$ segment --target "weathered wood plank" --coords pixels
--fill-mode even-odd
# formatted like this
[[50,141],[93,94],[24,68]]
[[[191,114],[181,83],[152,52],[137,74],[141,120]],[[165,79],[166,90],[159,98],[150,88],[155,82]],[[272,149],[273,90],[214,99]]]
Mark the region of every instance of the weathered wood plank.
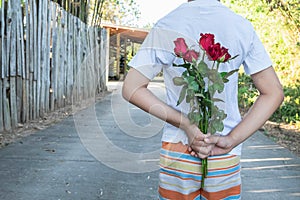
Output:
[[25,78],[25,65],[24,56],[25,58],[24,51],[24,43],[23,20],[23,16],[21,8],[21,4],[17,3],[16,8],[16,21],[17,25],[16,36],[16,40],[17,50],[16,48],[17,56],[17,76],[21,76],[21,77]]
[[4,79],[3,86],[3,98],[5,98],[3,103],[4,111],[4,128],[5,130],[10,131],[12,129],[11,124],[10,106],[9,102],[9,98],[7,98],[6,91],[7,93],[7,88],[9,88],[8,84],[6,79]]
[[72,55],[71,45],[72,37],[72,33],[71,28],[72,30],[72,23],[71,25],[72,20],[72,16],[70,15],[68,15],[66,16],[67,20],[67,27],[68,31],[66,34],[66,78],[65,76],[66,84],[66,99],[65,97],[66,104],[70,104],[71,102],[71,93],[73,82],[72,78],[73,70],[72,62],[72,58],[71,53]]
[[102,90],[106,90],[105,85],[107,78],[108,70],[107,72],[106,67],[108,62],[107,53],[106,55],[107,51],[106,45],[107,41],[106,35],[107,37],[107,33],[104,28],[103,30],[102,28],[100,38],[100,51],[99,55],[100,59],[100,66],[99,64],[100,72],[100,78],[101,84],[100,86]]
[[0,132],[4,131],[4,127],[3,114],[4,114],[3,109],[3,94],[2,96],[3,90],[2,91],[3,85],[2,80],[0,77]]
[[6,65],[3,66],[4,70],[5,77],[9,77],[9,63],[10,57],[11,51],[10,53],[11,44],[11,40],[12,38],[11,33],[13,21],[12,16],[12,12],[13,12],[11,4],[13,3],[10,0],[8,3],[7,15],[6,22],[7,20],[6,29],[6,37],[7,35],[6,44],[6,61],[7,61]]
[[18,114],[17,105],[16,86],[16,77],[14,76],[15,77],[10,77],[10,103],[10,109],[11,121],[11,125],[13,129],[17,127],[18,121],[18,119],[17,112]]
[[80,95],[81,100],[84,100],[86,96],[85,85],[84,81],[86,76],[86,66],[85,57],[84,57],[86,53],[86,40],[85,42],[86,33],[84,25],[80,22],[82,24],[81,29],[81,35],[80,39],[81,45],[81,62],[79,68],[80,66],[80,72],[81,76],[80,83],[81,88]]
[[25,120],[26,106],[23,105],[26,104],[26,100],[25,79],[26,76],[25,71],[25,56],[24,39],[25,33],[24,35],[23,24],[23,16],[22,11],[21,4],[17,4],[17,34],[16,43],[17,51],[16,49],[17,55],[16,54],[17,60],[17,80],[16,89],[17,103],[16,101],[17,106],[17,110],[18,122],[24,122]]
[[34,67],[33,68],[34,62],[34,58],[33,60],[34,52],[34,42],[33,23],[33,5],[32,0],[28,0],[28,9],[26,9],[26,24],[31,24],[26,26],[26,72],[27,84],[26,82],[27,88],[26,87],[27,97],[27,119],[28,121],[33,119],[33,111],[32,113],[33,107],[33,103],[32,92],[33,84],[32,79],[33,81],[33,75],[32,75]]
[[37,60],[38,62],[38,51],[37,47],[39,43],[38,42],[38,25],[37,10],[37,5],[35,0],[31,0],[32,6],[32,15],[31,33],[33,36],[33,44],[32,49],[33,47],[32,58],[33,63],[32,68],[32,75],[33,75],[31,95],[32,95],[32,119],[36,119],[38,116],[38,98],[36,94],[37,93],[36,88],[37,90],[36,83],[38,76],[38,72],[39,66]]
[[23,80],[21,76],[16,76],[16,89],[15,87],[16,92],[14,102],[15,100],[16,110],[16,122],[18,122],[14,125],[17,125],[16,127],[13,128],[19,127],[18,126],[19,121],[20,122],[22,122],[22,116],[23,108],[22,104],[23,96]]
[[68,33],[67,26],[67,12],[63,10],[62,13],[63,18],[62,23],[62,35],[61,42],[62,40],[61,47],[61,59],[62,57],[61,64],[61,72],[60,77],[61,75],[60,84],[61,89],[60,104],[60,108],[64,107],[66,104],[66,100],[65,102],[67,89],[66,84],[66,78],[68,64],[67,61],[67,52],[66,54],[67,48],[67,37]]
[[100,63],[100,59],[101,58],[97,57],[99,55],[100,47],[98,43],[98,40],[101,38],[98,36],[98,32],[96,28],[94,29],[93,29],[95,37],[94,44],[94,58],[95,64],[94,62],[96,77],[96,85],[95,92],[97,95],[100,91],[100,70],[98,69],[100,69],[99,65]]
[[29,96],[30,96],[29,89],[30,85],[29,84],[29,79],[30,59],[30,50],[31,52],[30,46],[31,42],[30,29],[28,25],[29,23],[30,25],[30,15],[29,11],[31,10],[30,7],[30,0],[26,0],[25,3],[25,14],[26,22],[27,26],[24,29],[25,39],[25,49],[24,49],[26,53],[24,53],[25,55],[25,63],[24,67],[25,71],[25,77],[23,81],[23,106],[22,121],[25,122],[29,121],[30,120],[29,109],[29,103],[30,105]]
[[42,13],[40,16],[39,21],[40,26],[38,26],[42,29],[40,31],[41,36],[40,49],[40,59],[41,57],[40,66],[40,90],[37,92],[40,93],[40,107],[39,116],[43,117],[45,113],[46,104],[45,101],[45,97],[47,81],[48,80],[47,73],[47,58],[48,60],[47,53],[47,17],[48,11],[47,6],[48,0],[44,0],[40,2],[39,8]]
[[51,51],[50,47],[51,43],[51,18],[52,16],[51,1],[46,1],[48,2],[45,7],[46,10],[47,8],[47,32],[46,39],[47,37],[46,46],[46,64],[45,62],[46,70],[46,75],[47,79],[45,83],[45,112],[47,112],[48,113],[50,109],[50,69],[51,71],[50,62],[50,55]]
[[63,106],[63,98],[64,92],[63,94],[64,89],[63,85],[64,69],[65,68],[64,63],[64,55],[65,51],[64,46],[64,31],[65,21],[63,11],[61,11],[59,17],[60,24],[59,22],[58,25],[58,47],[59,45],[58,52],[59,50],[57,57],[58,55],[59,59],[57,65],[57,71],[58,69],[57,78],[57,107],[60,108]]
[[54,111],[56,105],[57,99],[57,84],[58,72],[59,52],[59,34],[57,26],[58,26],[57,21],[59,17],[59,13],[56,4],[53,3],[52,12],[52,56],[51,61],[52,59],[51,66],[51,94],[50,92],[51,103],[50,110],[53,111]]
[[[10,74],[9,83],[10,91],[9,96],[10,110],[11,120],[11,124],[12,128],[13,128],[17,127],[18,121],[17,97],[16,90],[16,85],[17,65],[17,58],[16,54],[17,42],[17,32],[18,28],[17,23],[17,10],[16,6],[12,6],[11,13],[12,14],[11,19],[11,34],[9,35],[11,39],[10,46],[9,62],[9,70]],[[15,0],[13,0],[9,2],[13,4],[11,5],[15,5]]]
[[86,65],[86,75],[85,79],[87,94],[87,98],[90,98],[91,96],[91,89],[93,81],[91,80],[94,78],[92,72],[91,72],[93,67],[92,64],[93,61],[91,60],[93,59],[91,55],[92,54],[91,47],[91,43],[90,39],[92,35],[91,36],[90,28],[85,29],[87,30],[86,38],[87,44],[87,53],[85,57]]
[[69,33],[69,47],[70,51],[69,64],[71,67],[69,71],[68,79],[69,81],[70,86],[69,90],[70,90],[69,98],[68,98],[70,103],[74,102],[73,101],[73,95],[74,79],[74,67],[75,69],[74,62],[76,57],[74,49],[74,35],[75,21],[75,17],[72,16],[70,19]]
[[41,0],[40,2],[39,0],[37,11],[38,9],[37,15],[38,13],[37,28],[37,42],[35,47],[37,50],[36,58],[37,58],[36,64],[37,64],[35,73],[36,75],[36,84],[37,88],[36,95],[36,106],[35,110],[36,116],[41,116],[39,115],[44,113],[43,112],[41,109],[41,101],[42,103],[44,102],[40,100],[43,93],[41,88],[42,86],[42,79],[41,72],[43,68],[41,65],[42,63],[42,48],[41,50],[42,44],[41,46],[43,38],[42,37],[42,32],[43,28],[42,26],[43,18],[42,20],[43,12],[43,4],[45,0]]
[[1,53],[0,55],[1,61],[0,78],[4,78],[5,76],[6,57],[6,49],[5,42],[6,44],[5,35],[5,30],[6,24],[4,14],[4,2],[3,0],[1,6],[2,4],[0,11],[1,9],[0,15],[1,13],[0,17],[1,27],[0,25],[1,36],[0,34],[1,42]]
[[34,109],[35,107],[33,103],[34,103],[34,96],[33,98],[34,92],[34,74],[30,72],[29,77],[29,89],[28,87],[29,99],[28,97],[29,101],[28,105],[29,115],[29,120],[35,119],[34,118]]
[[76,101],[80,101],[81,99],[81,67],[80,69],[81,63],[81,56],[82,54],[81,41],[82,34],[81,29],[81,22],[77,17],[76,22],[76,63],[75,68],[76,66],[76,73],[75,71],[76,77]]
[[5,72],[4,71],[6,63],[6,56],[5,37],[4,30],[6,25],[4,15],[4,1],[1,2],[0,17],[0,24],[1,22],[0,31],[1,32],[0,39],[0,62],[1,66],[0,73],[0,131],[3,131],[5,127],[4,126],[4,114],[5,116],[4,109],[5,111],[4,106],[5,98],[3,94],[4,88],[3,80],[5,76]]

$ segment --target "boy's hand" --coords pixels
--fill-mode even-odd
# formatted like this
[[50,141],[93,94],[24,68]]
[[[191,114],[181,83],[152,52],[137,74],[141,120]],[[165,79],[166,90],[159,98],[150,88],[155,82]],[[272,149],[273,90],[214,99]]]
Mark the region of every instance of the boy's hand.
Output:
[[233,149],[233,144],[232,139],[230,136],[230,135],[225,136],[219,135],[212,135],[204,139],[204,142],[209,145],[213,145],[214,146],[210,153],[211,156],[220,155],[228,153]]
[[230,136],[213,135],[207,134],[203,139],[203,140],[196,138],[194,140],[190,145],[189,150],[191,155],[203,159],[209,157],[207,156],[212,156],[225,154],[229,152],[233,149],[231,140]]
[[205,140],[210,137],[210,134],[201,134],[201,136],[198,135],[194,137],[194,138],[189,144],[189,150],[191,155],[197,157],[201,158],[202,159],[206,158],[211,155],[211,151],[212,151],[215,145],[214,143],[206,143]]

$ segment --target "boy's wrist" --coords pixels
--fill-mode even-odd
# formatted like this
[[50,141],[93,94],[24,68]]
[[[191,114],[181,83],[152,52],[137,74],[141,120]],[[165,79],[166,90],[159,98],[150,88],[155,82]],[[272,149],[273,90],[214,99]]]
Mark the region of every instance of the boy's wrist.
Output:
[[184,131],[186,131],[190,128],[192,124],[191,124],[189,119],[183,115],[182,116],[180,122],[179,128],[183,130]]
[[235,137],[235,135],[231,132],[228,136],[227,134],[228,142],[228,146],[232,149],[235,147],[239,145],[239,139]]

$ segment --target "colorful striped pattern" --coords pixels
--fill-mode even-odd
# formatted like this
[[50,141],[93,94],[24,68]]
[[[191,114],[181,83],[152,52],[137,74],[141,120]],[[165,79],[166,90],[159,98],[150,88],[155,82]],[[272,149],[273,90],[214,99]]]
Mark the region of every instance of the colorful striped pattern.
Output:
[[174,200],[192,200],[209,199],[216,200],[223,199],[227,200],[236,199],[240,199],[241,186],[240,169],[240,156],[231,155],[213,156],[208,158],[208,174],[205,180],[205,188],[201,188],[201,160],[190,155],[187,149],[187,146],[180,143],[171,143],[163,142],[161,151],[160,162],[160,170],[159,199],[163,200],[169,199]]

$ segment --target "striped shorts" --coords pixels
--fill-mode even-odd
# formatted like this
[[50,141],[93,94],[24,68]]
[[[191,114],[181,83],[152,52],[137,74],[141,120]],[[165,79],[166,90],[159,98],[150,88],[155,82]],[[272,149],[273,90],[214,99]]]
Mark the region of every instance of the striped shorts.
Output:
[[241,199],[240,192],[241,194],[240,160],[240,156],[230,155],[212,156],[208,158],[208,173],[205,179],[204,188],[201,188],[201,159],[191,156],[187,149],[187,146],[180,143],[171,143],[163,142],[161,150],[160,160],[159,189],[159,199],[164,200],[168,199],[175,200],[199,200],[203,199],[216,200],[223,199],[227,200],[236,199]]

